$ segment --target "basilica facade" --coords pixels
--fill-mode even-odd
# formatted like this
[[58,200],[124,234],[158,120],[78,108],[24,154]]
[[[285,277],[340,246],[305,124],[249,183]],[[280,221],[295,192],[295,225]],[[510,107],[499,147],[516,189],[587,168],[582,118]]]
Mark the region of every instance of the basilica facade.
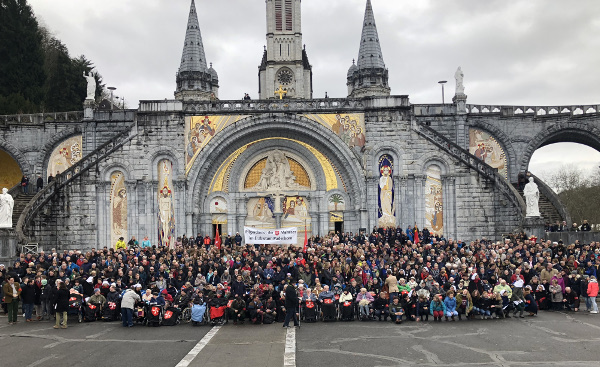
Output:
[[[511,140],[499,124],[522,124],[523,119],[539,118],[527,109],[467,105],[460,68],[456,75],[456,92],[451,104],[412,105],[408,96],[392,95],[371,1],[367,0],[361,38],[356,60],[350,64],[347,76],[348,98],[313,99],[312,90],[313,71],[302,40],[301,0],[267,0],[267,46],[259,63],[259,100],[220,101],[218,73],[206,60],[195,2],[191,3],[180,67],[176,74],[174,100],[140,101],[138,110],[99,110],[86,100],[83,113],[41,122],[55,126],[54,134],[45,134],[37,121],[12,133],[36,136],[43,142],[37,153],[19,155],[23,149],[1,139],[1,146],[16,159],[24,172],[58,175],[53,183],[31,200],[17,221],[16,231],[21,241],[69,247],[114,246],[118,238],[148,237],[152,244],[172,245],[180,235],[234,235],[246,226],[267,229],[297,227],[301,243],[306,235],[324,235],[333,231],[370,231],[375,227],[417,227],[451,239],[498,238],[510,232],[540,225],[524,216],[525,201],[514,184],[526,165],[521,158],[529,154],[528,141]],[[559,199],[540,182],[540,190],[562,220],[567,215]]]

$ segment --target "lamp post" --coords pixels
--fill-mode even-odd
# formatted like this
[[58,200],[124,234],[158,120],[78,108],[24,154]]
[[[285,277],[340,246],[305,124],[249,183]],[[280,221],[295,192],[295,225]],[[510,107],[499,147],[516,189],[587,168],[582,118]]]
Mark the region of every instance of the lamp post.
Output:
[[110,99],[111,106],[111,110],[113,110],[114,104],[113,94],[114,90],[118,89],[115,87],[109,87],[106,89],[109,89],[111,94],[111,101]]
[[446,83],[448,82],[444,80],[442,81],[437,82],[441,85],[442,89],[442,103],[445,104],[444,87],[445,83]]

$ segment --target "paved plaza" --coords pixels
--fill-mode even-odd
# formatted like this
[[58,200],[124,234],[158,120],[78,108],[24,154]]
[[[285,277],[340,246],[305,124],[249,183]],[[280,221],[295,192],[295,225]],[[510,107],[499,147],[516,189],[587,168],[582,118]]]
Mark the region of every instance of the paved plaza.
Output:
[[71,323],[67,330],[55,330],[49,322],[20,323],[9,327],[4,316],[0,318],[0,350],[12,352],[2,354],[2,366],[147,366],[299,366],[357,367],[370,366],[531,366],[600,366],[600,317],[586,313],[557,313],[545,312],[534,318],[432,323],[405,323],[399,326],[381,322],[346,322],[303,324],[301,328],[283,329],[280,324],[266,325],[226,325],[220,328],[187,325],[153,328],[144,327],[122,328],[119,323]]

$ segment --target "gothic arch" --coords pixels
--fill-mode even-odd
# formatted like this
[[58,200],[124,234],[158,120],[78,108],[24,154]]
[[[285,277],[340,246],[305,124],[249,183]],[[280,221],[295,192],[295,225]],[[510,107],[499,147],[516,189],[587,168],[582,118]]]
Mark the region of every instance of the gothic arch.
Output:
[[172,148],[164,146],[159,146],[153,150],[150,154],[149,162],[150,166],[148,171],[153,180],[158,179],[158,164],[161,160],[165,159],[170,160],[173,165],[173,180],[178,180],[178,177],[184,173],[186,168],[182,166],[183,159],[178,159],[172,152]]
[[4,150],[8,154],[16,161],[20,168],[23,173],[30,175],[34,172],[34,167],[30,164],[25,155],[15,146],[9,142],[1,138],[0,139],[0,149]]
[[273,137],[274,138],[286,138],[301,141],[313,147],[329,158],[332,164],[337,168],[351,195],[362,208],[366,207],[366,185],[358,159],[350,150],[341,139],[330,130],[306,118],[299,116],[281,116],[263,115],[244,119],[226,128],[214,137],[204,149],[205,154],[199,155],[188,174],[190,184],[193,189],[189,190],[186,211],[193,212],[193,203],[199,203],[201,198],[206,196],[210,185],[210,181],[218,169],[220,163],[237,149],[258,139]]
[[560,122],[553,125],[541,131],[531,139],[524,151],[520,159],[518,167],[520,172],[527,171],[531,157],[537,149],[550,144],[562,142],[571,142],[583,144],[600,151],[600,129],[587,123]]
[[419,158],[422,163],[419,168],[414,174],[420,175],[425,173],[428,166],[432,164],[437,164],[442,170],[442,175],[451,175],[455,174],[454,165],[448,163],[449,159],[441,154],[434,152],[423,155]]
[[[65,129],[53,135],[48,139],[47,138],[46,143],[40,151],[38,155],[38,159],[35,165],[35,169],[40,171],[44,177],[48,177],[47,167],[48,169],[48,163],[53,152],[56,147],[64,141],[70,138],[78,135],[82,135],[82,130],[80,126],[72,128]],[[85,147],[82,146],[82,159],[84,155]]]
[[395,146],[391,144],[385,143],[377,143],[372,149],[372,153],[369,158],[371,161],[367,165],[366,170],[369,171],[369,169],[374,176],[379,176],[378,162],[381,156],[387,154],[393,158],[394,166],[394,176],[399,176],[403,174],[404,168],[404,152],[399,146]]
[[111,176],[113,172],[118,171],[122,172],[125,177],[126,182],[131,179],[131,173],[132,172],[130,165],[126,162],[120,160],[116,161],[113,158],[113,163],[112,163],[104,168],[100,176],[105,182],[109,182],[111,180]]

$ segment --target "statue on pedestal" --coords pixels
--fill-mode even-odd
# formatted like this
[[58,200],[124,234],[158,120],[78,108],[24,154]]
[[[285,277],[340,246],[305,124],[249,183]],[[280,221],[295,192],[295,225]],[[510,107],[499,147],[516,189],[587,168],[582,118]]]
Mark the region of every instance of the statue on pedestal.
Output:
[[8,192],[8,188],[3,188],[0,197],[0,228],[12,228],[13,223],[12,222],[12,218],[14,205],[14,201],[12,197]]
[[455,94],[458,95],[464,95],[464,86],[463,82],[464,78],[464,74],[460,66],[458,68],[455,74],[456,86]]
[[86,100],[95,100],[96,85],[96,81],[94,77],[90,71],[90,73],[86,75],[85,70],[83,73],[83,77],[86,79],[87,83],[87,93]]
[[539,209],[539,199],[540,193],[537,185],[534,181],[533,177],[529,177],[529,183],[525,185],[524,191],[524,195],[526,200],[526,217],[540,217],[541,215]]

